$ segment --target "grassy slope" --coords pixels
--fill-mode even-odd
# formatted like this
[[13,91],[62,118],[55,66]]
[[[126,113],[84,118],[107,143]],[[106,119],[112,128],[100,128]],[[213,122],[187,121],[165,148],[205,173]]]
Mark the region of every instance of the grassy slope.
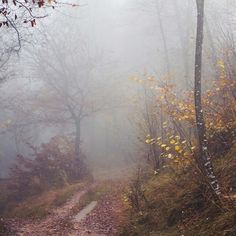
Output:
[[[149,235],[162,236],[173,236],[177,235],[192,236],[220,236],[236,236],[236,199],[231,202],[225,203],[225,210],[220,209],[213,201],[208,192],[203,192],[203,185],[195,175],[193,170],[189,170],[178,175],[170,171],[166,171],[156,176],[150,175],[144,185],[144,193],[148,202],[141,201],[140,212],[135,212],[131,209],[127,209],[130,213],[130,224],[124,230],[123,235],[136,235],[144,236]],[[236,148],[233,148],[227,155],[215,161],[215,167],[224,194],[234,195],[236,190]],[[204,198],[209,198],[208,202]]]
[[78,191],[84,187],[84,184],[80,183],[76,183],[76,184],[66,186],[61,188],[55,189],[42,193],[41,195],[29,198],[22,202],[12,206],[10,206],[8,211],[3,213],[2,214],[3,217],[7,217],[28,218],[41,218],[45,217],[49,213],[51,209],[59,206],[64,204],[74,193]]

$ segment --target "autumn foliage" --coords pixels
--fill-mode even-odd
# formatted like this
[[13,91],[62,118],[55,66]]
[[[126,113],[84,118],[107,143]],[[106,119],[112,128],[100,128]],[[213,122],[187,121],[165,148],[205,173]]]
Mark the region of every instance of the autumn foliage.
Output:
[[0,27],[11,27],[18,31],[18,27],[24,25],[30,26],[33,27],[36,25],[36,21],[47,16],[47,14],[43,9],[49,8],[53,8],[53,9],[58,6],[65,5],[71,6],[73,7],[78,6],[77,4],[73,4],[69,2],[65,2],[65,3],[54,0],[1,0],[0,5]]
[[[130,214],[130,222],[122,235],[145,235],[152,234],[176,235],[176,231],[181,235],[235,235],[235,186],[235,179],[236,109],[236,80],[228,77],[226,71],[224,62],[219,60],[218,64],[220,75],[215,81],[207,81],[202,97],[202,101],[208,145],[207,150],[212,161],[215,172],[221,188],[221,198],[218,202],[211,193],[211,189],[204,176],[197,165],[198,157],[198,144],[196,136],[196,123],[195,118],[194,95],[192,91],[183,92],[167,80],[161,82],[152,76],[145,76],[141,79],[136,77],[131,79],[140,85],[144,92],[140,99],[135,101],[137,106],[143,106],[141,115],[135,121],[139,128],[139,140],[141,144],[142,158],[147,165],[142,165],[132,179],[123,199]],[[156,159],[159,160],[159,167],[156,166]]]
[[15,193],[18,198],[22,198],[36,194],[49,189],[53,187],[57,187],[61,186],[78,181],[85,177],[88,172],[85,166],[85,164],[75,157],[73,146],[73,142],[67,138],[60,136],[58,136],[51,139],[49,143],[40,145],[42,146],[39,149],[32,147],[34,154],[32,157],[28,158],[18,154],[17,161],[14,167],[12,167],[10,175],[10,187]]
[[[162,165],[170,164],[186,166],[193,162],[197,154],[197,147],[195,121],[194,95],[191,90],[184,93],[179,93],[176,89],[175,85],[165,82],[161,84],[152,76],[148,76],[143,79],[132,78],[137,82],[151,95],[151,100],[149,97],[147,113],[148,119],[141,119],[137,122],[142,131],[143,137],[141,141],[146,145],[150,146],[154,146],[161,160]],[[207,132],[207,138],[209,142],[208,149],[212,157],[222,155],[231,148],[235,139],[236,122],[235,118],[236,112],[236,81],[228,79],[224,70],[225,67],[223,62],[219,62],[219,66],[221,71],[221,75],[219,79],[210,83],[209,88],[204,91],[203,98],[203,107],[205,116],[205,120]],[[158,135],[152,132],[153,128],[157,130]],[[150,160],[152,153],[148,155]]]

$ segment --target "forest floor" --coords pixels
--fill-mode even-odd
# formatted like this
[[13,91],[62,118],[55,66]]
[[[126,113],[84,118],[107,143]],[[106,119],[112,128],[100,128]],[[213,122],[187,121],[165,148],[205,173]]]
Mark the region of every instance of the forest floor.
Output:
[[[101,183],[93,185],[77,192],[63,205],[53,209],[47,216],[41,219],[25,219],[13,218],[8,220],[6,224],[7,226],[7,233],[4,235],[11,236],[46,236],[50,235],[61,236],[83,236],[87,235],[96,236],[114,236],[119,235],[119,227],[121,222],[120,218],[122,209],[122,203],[119,194],[114,190],[114,186],[118,191],[119,185],[113,181],[113,183]],[[90,203],[95,203],[91,209],[87,209],[87,212],[81,213],[85,216],[79,216],[80,212],[85,208],[89,208]]]

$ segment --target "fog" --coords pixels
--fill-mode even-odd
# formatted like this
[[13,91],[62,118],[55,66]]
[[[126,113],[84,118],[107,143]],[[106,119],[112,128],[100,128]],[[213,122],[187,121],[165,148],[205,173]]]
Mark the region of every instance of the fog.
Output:
[[[140,91],[140,87],[129,79],[135,76],[142,78],[146,73],[161,81],[167,76],[169,81],[177,84],[177,89],[181,92],[193,87],[194,63],[194,50],[196,22],[196,10],[194,1],[184,0],[153,1],[131,0],[92,0],[74,2],[80,6],[71,7],[67,5],[45,10],[47,17],[43,19],[37,20],[37,25],[33,29],[25,27],[20,30],[22,41],[22,47],[18,55],[13,55],[8,63],[8,78],[1,86],[1,120],[3,124],[1,128],[1,177],[7,176],[9,166],[14,162],[17,153],[25,154],[30,152],[26,142],[37,146],[47,142],[56,135],[64,135],[75,136],[75,129],[70,116],[63,103],[68,95],[72,107],[77,111],[76,105],[84,99],[84,118],[81,122],[81,148],[91,166],[103,166],[107,168],[112,165],[123,166],[134,162],[135,157],[139,155],[137,150],[139,133],[133,121],[138,114],[133,103],[134,98]],[[235,14],[233,1],[225,0],[208,0],[206,4],[206,15],[207,23],[205,39],[205,63],[204,76],[210,78],[214,77],[214,65],[212,51],[223,43],[222,37],[229,38],[234,37]],[[9,30],[8,38],[17,39],[15,32]],[[1,44],[2,50],[9,45]]]

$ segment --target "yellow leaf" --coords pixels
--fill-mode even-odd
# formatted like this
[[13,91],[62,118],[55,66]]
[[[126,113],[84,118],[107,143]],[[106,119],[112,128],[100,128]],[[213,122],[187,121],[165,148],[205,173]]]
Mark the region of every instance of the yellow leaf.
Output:
[[146,144],[150,144],[151,143],[151,139],[146,139],[145,142]]
[[179,146],[175,146],[175,149],[177,152],[180,151],[180,147]]
[[176,141],[173,139],[169,142],[172,144],[175,144]]

